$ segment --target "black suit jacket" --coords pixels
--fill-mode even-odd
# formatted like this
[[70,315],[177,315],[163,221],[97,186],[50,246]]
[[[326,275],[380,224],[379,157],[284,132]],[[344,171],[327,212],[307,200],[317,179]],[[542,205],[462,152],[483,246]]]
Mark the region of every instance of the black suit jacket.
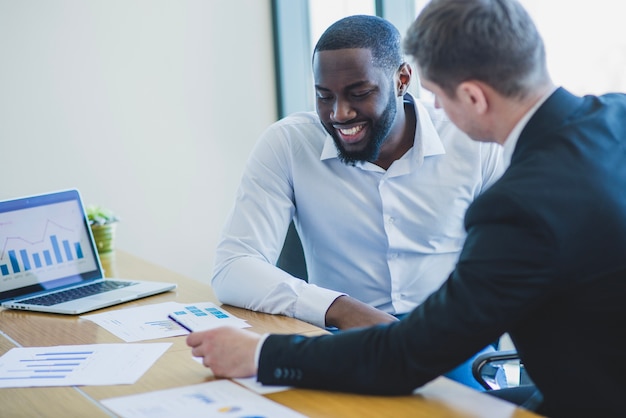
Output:
[[271,335],[261,349],[258,378],[263,383],[377,394],[405,394],[451,369],[506,332],[510,334],[531,377],[545,397],[541,412],[556,416],[613,416],[626,414],[626,208],[626,96],[619,94],[577,97],[559,88],[533,115],[520,136],[509,168],[501,178],[469,207],[465,221],[468,235],[457,266],[444,285],[402,321],[393,324],[314,338]]

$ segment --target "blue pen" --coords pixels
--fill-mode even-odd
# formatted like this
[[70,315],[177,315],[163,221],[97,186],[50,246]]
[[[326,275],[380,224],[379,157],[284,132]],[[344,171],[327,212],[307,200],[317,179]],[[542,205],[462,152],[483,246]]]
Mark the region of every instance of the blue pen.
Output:
[[169,318],[185,329],[190,332],[194,332],[194,331],[182,323],[178,321],[175,317],[170,314],[168,317]]

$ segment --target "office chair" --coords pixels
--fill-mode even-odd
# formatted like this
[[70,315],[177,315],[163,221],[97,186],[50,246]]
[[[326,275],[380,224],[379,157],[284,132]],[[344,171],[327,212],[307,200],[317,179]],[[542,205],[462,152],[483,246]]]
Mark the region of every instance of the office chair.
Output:
[[516,387],[534,385],[527,373],[521,360],[516,350],[501,350],[482,354],[475,359],[472,365],[472,373],[477,382],[487,390],[492,390],[507,389]]
[[543,396],[529,377],[519,356],[516,350],[504,350],[487,353],[477,356],[472,365],[472,373],[477,382],[486,389],[485,393],[515,404],[531,411],[536,411],[541,405],[543,401]]
[[304,254],[301,242],[295,226],[292,221],[287,232],[284,244],[276,265],[283,270],[303,280],[308,281],[308,276]]

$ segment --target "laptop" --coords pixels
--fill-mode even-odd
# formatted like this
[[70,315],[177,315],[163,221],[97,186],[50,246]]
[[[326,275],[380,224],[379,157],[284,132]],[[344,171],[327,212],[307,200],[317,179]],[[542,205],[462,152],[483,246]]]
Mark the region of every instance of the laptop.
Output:
[[0,304],[5,308],[75,315],[176,289],[176,284],[125,279],[105,278],[79,190],[72,189],[8,200],[0,201]]

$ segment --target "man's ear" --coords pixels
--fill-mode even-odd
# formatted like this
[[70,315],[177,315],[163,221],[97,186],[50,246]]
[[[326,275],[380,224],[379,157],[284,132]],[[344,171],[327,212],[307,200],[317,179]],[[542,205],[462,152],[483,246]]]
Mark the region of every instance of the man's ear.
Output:
[[397,72],[397,78],[396,85],[397,95],[402,96],[408,92],[408,88],[410,84],[412,77],[412,69],[408,63],[403,63],[399,68]]
[[457,88],[457,98],[470,107],[478,114],[482,115],[486,113],[489,108],[489,102],[487,93],[483,88],[481,84],[473,81],[466,81],[459,84]]

